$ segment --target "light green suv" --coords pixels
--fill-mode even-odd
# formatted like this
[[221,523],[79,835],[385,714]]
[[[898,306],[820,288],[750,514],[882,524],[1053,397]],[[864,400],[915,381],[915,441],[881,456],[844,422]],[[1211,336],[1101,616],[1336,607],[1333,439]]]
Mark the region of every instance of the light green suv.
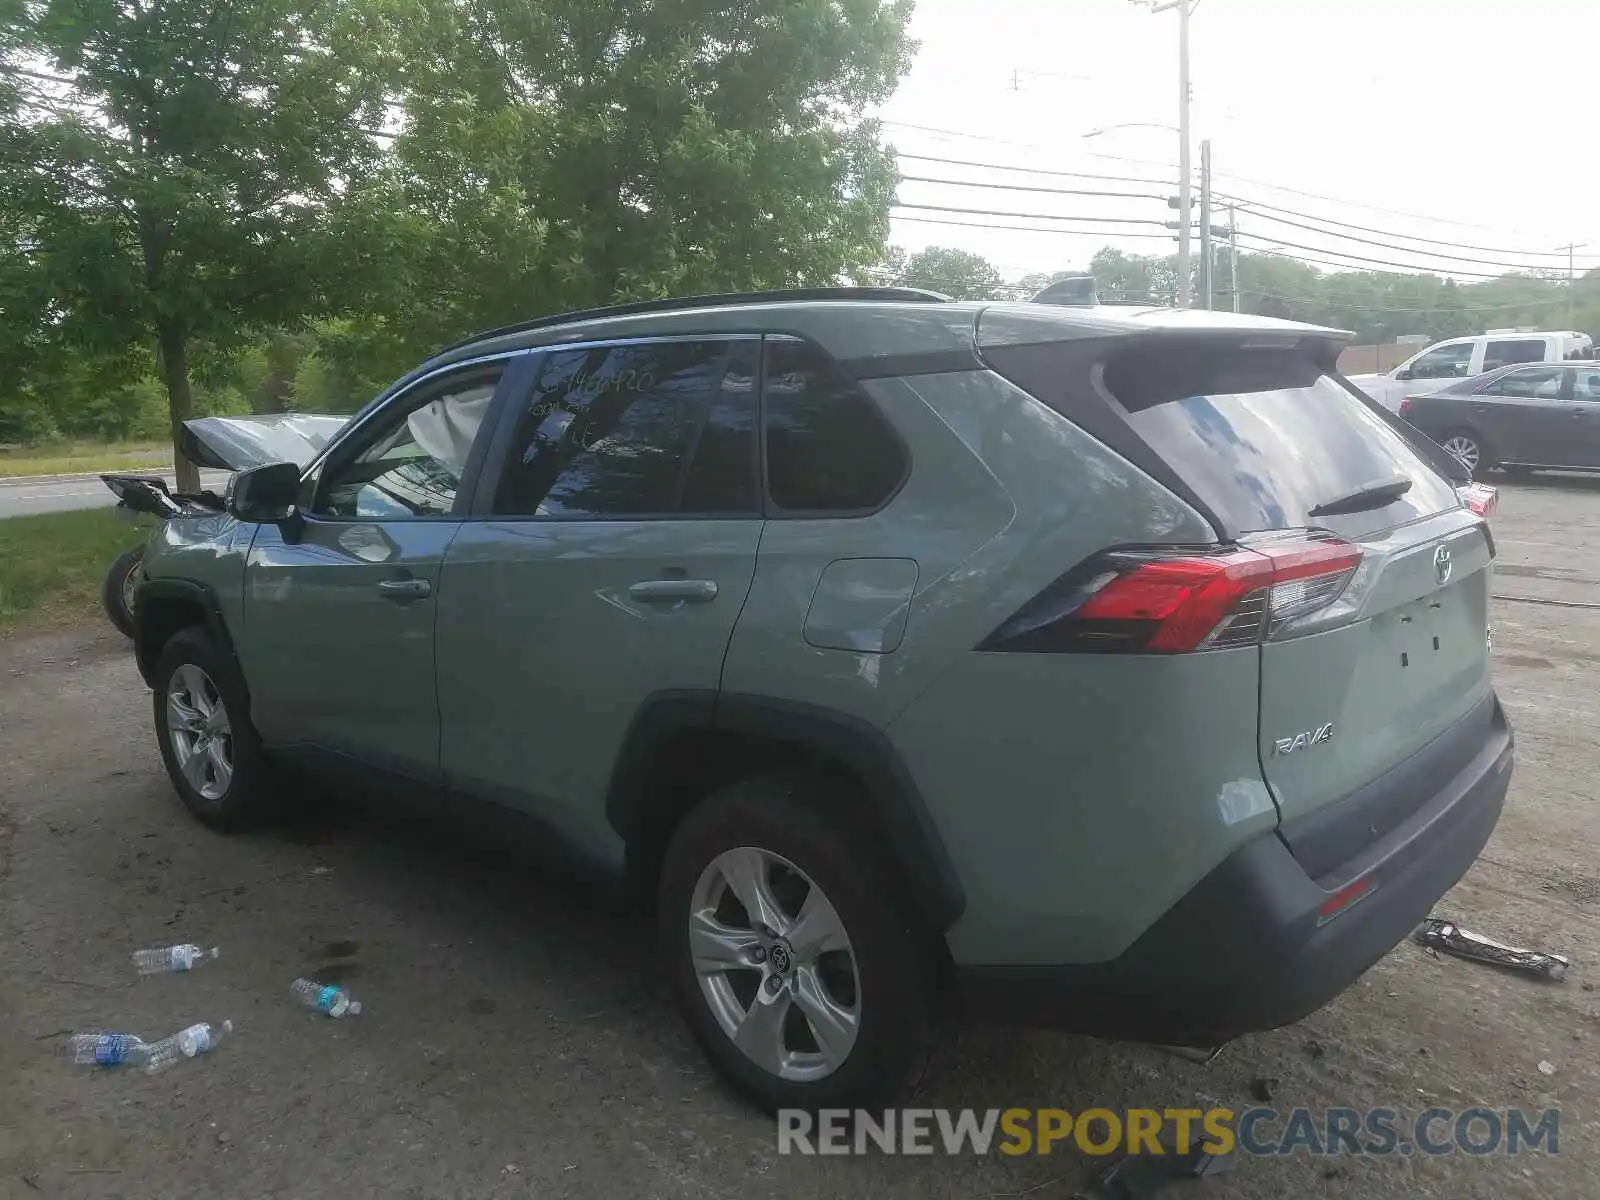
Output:
[[1448,457],[1336,376],[1340,332],[1230,314],[970,303],[899,289],[847,289],[675,300],[568,315],[482,335],[434,356],[355,417],[308,468],[271,464],[235,476],[224,515],[172,519],[154,535],[136,602],[136,645],[164,761],[185,805],[217,829],[242,828],[272,813],[278,762],[340,763],[521,809],[655,900],[663,960],[688,1023],[717,1067],[765,1106],[847,1107],[885,1101],[910,1077],[940,1008],[1118,1038],[1204,1046],[1301,1018],[1334,996],[1405,935],[1473,861],[1496,823],[1511,772],[1512,737],[1489,680],[1490,528],[1459,501]]

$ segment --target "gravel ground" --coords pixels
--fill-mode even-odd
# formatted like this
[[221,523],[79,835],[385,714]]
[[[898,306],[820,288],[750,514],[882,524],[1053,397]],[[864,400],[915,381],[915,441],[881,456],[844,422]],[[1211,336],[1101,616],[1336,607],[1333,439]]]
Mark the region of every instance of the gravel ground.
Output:
[[[702,1062],[657,985],[645,917],[549,864],[530,841],[458,814],[399,812],[379,799],[324,807],[276,832],[229,839],[210,834],[185,816],[165,781],[150,732],[150,702],[121,639],[91,629],[0,644],[0,1196],[795,1197],[1066,1198],[1103,1164],[1081,1157],[779,1158],[773,1124],[725,1092]],[[1547,984],[1401,946],[1332,1005],[1295,1027],[1242,1040],[1205,1067],[1150,1049],[1043,1034],[971,1029],[951,1033],[920,1106],[1250,1107],[1252,1080],[1275,1078],[1273,1105],[1562,1109],[1558,1155],[1243,1160],[1234,1173],[1173,1189],[1196,1197],[1599,1197],[1600,1003],[1600,870],[1594,665],[1600,658],[1600,482],[1538,479],[1502,490],[1494,631],[1497,680],[1519,734],[1518,764],[1507,811],[1482,860],[1439,908],[1484,933],[1569,954],[1575,966],[1567,983]],[[156,1077],[75,1070],[53,1056],[65,1030],[111,1026],[159,1036],[196,1020],[226,1019],[238,1032],[211,1055]],[[361,1018],[331,1023],[290,1007],[286,985],[301,971],[344,980],[368,1006]],[[191,976],[130,979],[127,952],[181,939],[221,945],[222,958]]]

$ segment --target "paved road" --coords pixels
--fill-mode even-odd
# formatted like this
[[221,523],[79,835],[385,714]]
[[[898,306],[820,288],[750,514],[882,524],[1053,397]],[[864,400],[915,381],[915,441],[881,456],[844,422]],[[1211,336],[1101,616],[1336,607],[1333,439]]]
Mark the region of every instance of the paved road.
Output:
[[[1098,1165],[1060,1146],[1052,1156],[779,1158],[774,1125],[716,1083],[660,990],[648,914],[619,910],[545,866],[522,844],[460,821],[401,815],[386,798],[330,805],[284,828],[228,839],[200,828],[174,799],[152,741],[150,703],[122,639],[97,627],[0,644],[0,1197],[393,1197],[402,1200],[653,1197],[662,1200],[1069,1200]],[[1393,1106],[1413,1117],[1427,1106],[1562,1108],[1559,1154],[1315,1159],[1302,1154],[1240,1162],[1234,1174],[1171,1188],[1172,1200],[1552,1200],[1600,1198],[1600,995],[1600,805],[1595,804],[1600,716],[1600,490],[1538,484],[1505,489],[1494,614],[1495,679],[1518,730],[1518,763],[1506,812],[1484,856],[1438,910],[1488,934],[1570,954],[1572,978],[1553,985],[1401,946],[1330,1006],[1294,1027],[1241,1040],[1206,1068],[1143,1048],[1040,1033],[958,1030],[914,1103],[919,1106],[1249,1107],[1256,1079],[1271,1078],[1276,1109]],[[52,1056],[63,1029],[113,1026],[161,1036],[193,1021],[227,1018],[238,1028],[213,1054],[153,1078],[75,1070]],[[182,940],[221,945],[221,959],[190,976],[130,979],[128,951]],[[367,1007],[360,1017],[334,1023],[291,1008],[286,988],[299,972],[346,981]]]
[[[0,479],[0,518],[109,506],[115,503],[115,497],[96,475],[28,477]],[[228,477],[227,471],[201,471],[202,486],[220,492]],[[174,478],[169,472],[165,477],[170,487],[174,485]],[[143,474],[155,472],[129,470],[128,474]]]

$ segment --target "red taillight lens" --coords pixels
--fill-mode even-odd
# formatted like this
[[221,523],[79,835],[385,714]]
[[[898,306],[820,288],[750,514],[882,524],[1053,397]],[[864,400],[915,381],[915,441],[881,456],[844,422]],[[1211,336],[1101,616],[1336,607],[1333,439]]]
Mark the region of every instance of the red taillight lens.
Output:
[[1404,418],[1412,406],[1413,400],[1409,396],[1401,399],[1398,409],[1398,415]]
[[1342,887],[1330,895],[1319,907],[1317,925],[1321,926],[1336,918],[1374,891],[1375,881],[1374,876],[1368,875]]
[[1284,622],[1320,609],[1339,597],[1362,558],[1360,549],[1331,536],[1301,533],[1267,538],[1246,547],[1188,551],[1120,550],[1097,556],[1044,591],[986,639],[979,649],[1015,652],[1180,653],[1258,643]]
[[1462,504],[1478,517],[1487,520],[1498,507],[1498,492],[1496,488],[1474,482],[1473,484],[1458,486],[1457,492]]

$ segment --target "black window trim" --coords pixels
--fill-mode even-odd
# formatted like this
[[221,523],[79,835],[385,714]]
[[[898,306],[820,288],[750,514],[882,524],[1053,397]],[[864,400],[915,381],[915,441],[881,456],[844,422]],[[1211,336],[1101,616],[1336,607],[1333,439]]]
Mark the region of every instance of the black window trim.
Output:
[[[363,413],[326,445],[302,473],[300,516],[309,523],[335,525],[362,523],[459,522],[470,518],[472,503],[480,483],[488,451],[509,396],[516,391],[529,353],[525,349],[501,352],[447,364],[414,379]],[[503,363],[483,423],[474,439],[450,513],[397,516],[344,516],[314,511],[313,505],[322,487],[325,471],[342,463],[353,446],[358,454],[367,444],[372,425],[398,409],[407,409],[420,392],[431,391],[434,384],[449,376],[469,376],[495,363]]]
[[[507,523],[540,523],[700,521],[741,521],[762,520],[763,468],[760,392],[761,371],[764,363],[761,332],[716,330],[702,333],[679,332],[607,338],[589,338],[538,346],[519,351],[529,359],[529,370],[514,392],[495,405],[497,416],[468,509],[469,519]],[[711,341],[756,343],[756,374],[753,384],[758,438],[755,469],[756,505],[746,512],[682,512],[582,514],[504,514],[494,512],[495,495],[520,420],[521,408],[538,382],[545,357],[553,353],[635,345]]]
[[[912,475],[913,459],[910,445],[876,400],[838,360],[812,338],[788,331],[773,331],[763,335],[759,382],[759,460],[761,476],[761,492],[765,518],[773,520],[854,520],[876,515],[891,505],[903,490]],[[792,342],[807,346],[823,360],[839,379],[872,413],[875,420],[884,428],[899,451],[902,469],[899,478],[880,503],[870,507],[851,509],[788,509],[778,505],[771,495],[768,465],[766,375],[766,345],[769,341]]]

